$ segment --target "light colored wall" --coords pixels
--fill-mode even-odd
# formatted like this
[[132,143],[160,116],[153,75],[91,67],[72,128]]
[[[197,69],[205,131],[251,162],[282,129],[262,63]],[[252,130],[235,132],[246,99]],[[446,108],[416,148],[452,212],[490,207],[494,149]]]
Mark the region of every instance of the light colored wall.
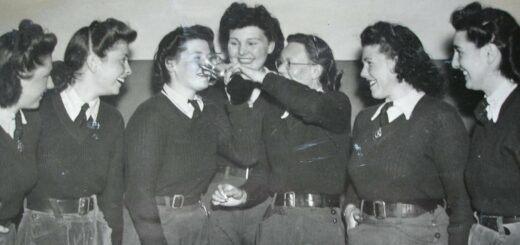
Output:
[[[276,17],[280,20],[284,34],[299,32],[314,33],[325,39],[331,46],[338,60],[354,60],[358,58],[359,48],[358,34],[368,25],[378,20],[397,22],[409,26],[422,39],[427,50],[434,59],[445,59],[450,55],[448,46],[453,30],[449,22],[449,16],[453,10],[470,2],[469,0],[319,0],[246,0],[247,4],[263,4]],[[228,0],[31,0],[0,0],[0,33],[16,28],[21,18],[30,18],[57,34],[59,41],[54,58],[61,59],[67,42],[74,31],[96,19],[104,19],[108,17],[114,17],[127,22],[138,31],[138,38],[132,47],[133,53],[132,60],[151,60],[156,47],[161,37],[179,25],[204,24],[217,31],[218,23],[223,12],[233,1]],[[486,0],[481,2],[506,10],[520,20],[520,0]]]

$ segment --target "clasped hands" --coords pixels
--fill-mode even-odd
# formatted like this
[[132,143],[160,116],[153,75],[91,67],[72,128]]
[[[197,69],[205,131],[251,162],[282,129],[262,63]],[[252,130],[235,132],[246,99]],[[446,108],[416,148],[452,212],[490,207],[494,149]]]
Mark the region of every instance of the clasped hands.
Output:
[[216,191],[212,194],[212,204],[216,206],[235,207],[246,203],[247,197],[247,193],[243,190],[236,187],[230,184],[219,184]]

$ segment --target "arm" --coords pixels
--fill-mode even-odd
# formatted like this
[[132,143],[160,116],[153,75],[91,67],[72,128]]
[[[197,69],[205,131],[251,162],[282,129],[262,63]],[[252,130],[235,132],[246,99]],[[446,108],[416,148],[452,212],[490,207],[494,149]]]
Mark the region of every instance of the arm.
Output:
[[127,184],[125,201],[134,222],[136,230],[143,245],[165,245],[167,244],[160,221],[159,215],[155,200],[155,188],[157,179],[161,164],[161,159],[166,141],[162,136],[164,135],[163,128],[160,124],[163,120],[156,113],[147,113],[142,110],[138,110],[131,119],[125,132],[126,136],[126,154],[127,158],[126,175]]
[[262,89],[279,101],[289,112],[298,116],[305,122],[319,126],[336,133],[342,133],[350,129],[350,125],[351,107],[349,99],[346,95],[339,91],[324,93],[316,91],[306,86],[272,73],[268,73],[265,77],[262,84]]
[[448,227],[449,239],[449,244],[467,244],[467,241],[470,227],[473,222],[471,208],[469,198],[463,180],[463,174],[467,159],[469,147],[469,141],[467,133],[460,118],[454,110],[450,110],[449,113],[440,114],[436,121],[437,131],[433,136],[434,138],[433,155],[447,198],[448,205],[451,210],[450,219],[450,223]]
[[112,244],[117,245],[121,244],[123,228],[122,213],[122,200],[124,188],[123,171],[123,159],[122,161],[124,139],[123,134],[124,125],[122,117],[119,114],[119,119],[114,129],[117,133],[113,144],[111,161],[109,167],[108,178],[103,192],[99,197],[99,205],[104,214],[106,219],[112,230]]

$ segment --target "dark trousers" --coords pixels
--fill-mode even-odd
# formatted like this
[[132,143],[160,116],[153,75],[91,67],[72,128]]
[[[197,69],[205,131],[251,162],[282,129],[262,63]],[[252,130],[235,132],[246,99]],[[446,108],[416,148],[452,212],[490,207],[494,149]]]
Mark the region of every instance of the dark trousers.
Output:
[[278,207],[274,206],[265,220],[261,223],[256,241],[258,245],[321,245],[326,244],[328,245],[345,244],[345,227],[342,221],[340,208],[320,208],[298,207]]
[[[270,198],[264,202],[254,207],[246,209],[225,209],[217,207],[212,207],[210,218],[209,235],[210,245],[254,245],[259,225],[262,221],[264,215],[267,208],[270,203]],[[210,196],[215,192],[217,184],[226,183],[234,185],[238,187],[245,183],[246,179],[242,177],[231,176],[218,172],[209,187],[208,192],[206,196]]]
[[[158,209],[162,227],[166,240],[169,245],[207,245],[207,233],[208,217],[200,204],[192,205],[174,209],[166,206],[158,205]],[[123,237],[123,245],[141,245],[139,238],[132,220],[126,207],[123,211],[124,226]]]
[[448,238],[447,227],[449,223],[449,218],[443,207],[438,207],[433,213],[427,212],[417,217],[407,218],[392,218],[378,219],[372,216],[366,216],[360,224],[356,227],[348,230],[348,245],[413,245],[425,244],[448,245]]

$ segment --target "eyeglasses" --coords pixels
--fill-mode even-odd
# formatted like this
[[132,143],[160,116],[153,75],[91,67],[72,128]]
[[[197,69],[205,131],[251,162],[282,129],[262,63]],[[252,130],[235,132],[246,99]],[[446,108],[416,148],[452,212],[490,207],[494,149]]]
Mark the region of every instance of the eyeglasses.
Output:
[[314,63],[302,63],[292,62],[289,60],[277,60],[275,61],[275,65],[278,71],[279,69],[280,71],[280,67],[284,64],[286,64],[286,70],[292,69],[291,68],[292,66],[307,65],[305,66],[317,65]]

